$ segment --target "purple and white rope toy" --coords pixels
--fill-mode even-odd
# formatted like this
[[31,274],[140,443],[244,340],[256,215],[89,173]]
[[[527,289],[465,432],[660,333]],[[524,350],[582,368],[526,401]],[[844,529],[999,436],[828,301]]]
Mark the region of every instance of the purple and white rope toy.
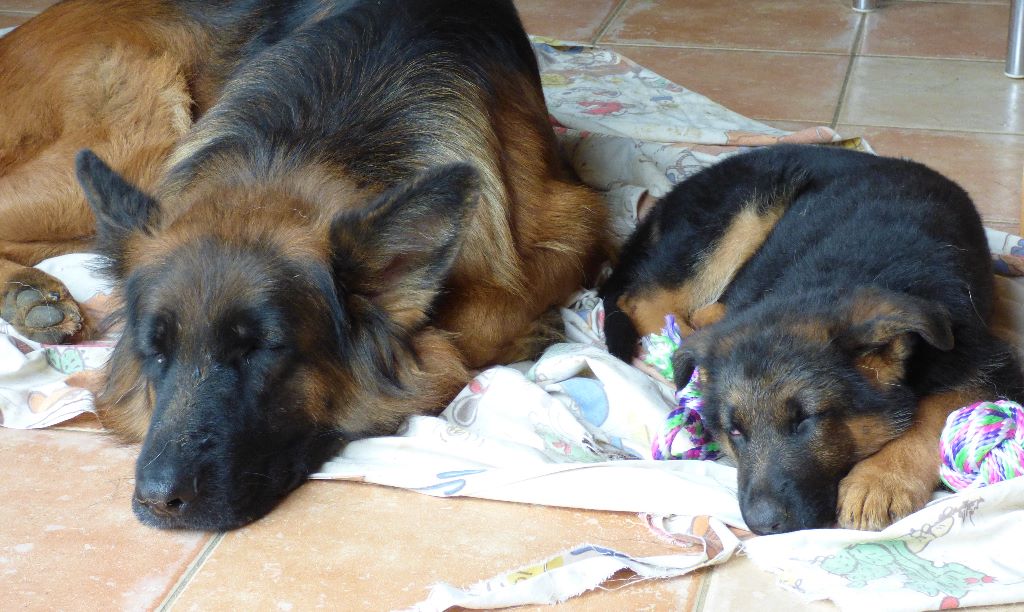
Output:
[[994,402],[980,402],[958,409],[949,415],[940,439],[940,453],[941,457],[940,476],[944,483],[954,491],[981,487],[1024,475],[1024,407],[1007,399]]
[[[699,370],[695,369],[686,385],[674,393],[679,406],[667,415],[662,431],[656,434],[652,441],[652,457],[657,460],[682,459],[713,460],[720,456],[720,447],[705,431],[702,416],[704,402],[700,384]],[[674,316],[668,315],[663,333],[649,335],[642,340],[645,350],[645,362],[657,369],[667,380],[674,380],[671,356],[683,342]],[[685,432],[686,438],[680,436],[680,432]]]

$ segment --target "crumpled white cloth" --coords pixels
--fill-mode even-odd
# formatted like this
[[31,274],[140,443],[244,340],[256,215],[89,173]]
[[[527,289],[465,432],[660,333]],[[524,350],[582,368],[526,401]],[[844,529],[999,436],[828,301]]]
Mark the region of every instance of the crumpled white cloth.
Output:
[[678,542],[688,550],[686,554],[643,557],[592,544],[583,544],[538,562],[513,570],[462,590],[442,583],[431,589],[428,598],[411,608],[416,612],[439,612],[457,606],[470,609],[491,609],[527,604],[543,604],[558,603],[589,589],[589,585],[601,583],[620,570],[629,569],[641,578],[664,578],[677,576],[700,568],[719,564],[731,558],[740,545],[739,539],[719,521],[704,517],[646,516],[652,528],[664,533],[676,530],[689,534]]
[[615,358],[599,347],[582,344],[553,345],[525,374],[517,368],[495,367],[480,373],[438,417],[416,416],[409,419],[396,436],[351,442],[338,457],[324,465],[314,478],[358,480],[412,489],[436,496],[467,496],[577,508],[668,514],[712,515],[731,525],[744,527],[735,496],[735,468],[712,462],[667,462],[651,460],[650,443],[674,405],[669,388]]

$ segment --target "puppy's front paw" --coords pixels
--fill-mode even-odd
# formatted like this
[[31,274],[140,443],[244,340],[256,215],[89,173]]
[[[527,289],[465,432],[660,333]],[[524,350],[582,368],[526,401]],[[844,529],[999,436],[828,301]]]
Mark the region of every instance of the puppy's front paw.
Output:
[[923,507],[927,502],[934,487],[934,483],[894,469],[890,466],[877,465],[870,458],[861,462],[840,482],[837,513],[839,526],[846,529],[880,530]]
[[35,341],[52,344],[61,343],[79,331],[82,327],[83,319],[79,307],[63,284],[55,278],[34,268],[26,268],[11,276],[0,289],[0,316],[11,324],[23,335]]

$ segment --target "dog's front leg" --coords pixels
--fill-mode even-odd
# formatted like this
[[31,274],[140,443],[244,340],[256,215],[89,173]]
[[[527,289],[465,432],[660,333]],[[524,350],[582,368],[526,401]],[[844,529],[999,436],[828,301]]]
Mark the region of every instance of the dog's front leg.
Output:
[[935,394],[921,399],[912,427],[899,437],[889,442],[876,453],[860,461],[840,483],[837,514],[839,527],[852,529],[879,530],[923,507],[939,483],[939,439],[947,417],[953,410],[977,400],[982,394],[976,388]]

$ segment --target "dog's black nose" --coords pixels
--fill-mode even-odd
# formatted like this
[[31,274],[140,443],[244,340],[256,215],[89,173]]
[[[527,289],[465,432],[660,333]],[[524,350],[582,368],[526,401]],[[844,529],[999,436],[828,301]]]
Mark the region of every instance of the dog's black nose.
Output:
[[195,478],[182,474],[176,474],[168,470],[159,470],[154,473],[145,471],[137,480],[135,494],[136,500],[155,514],[168,517],[178,515],[197,497],[198,489]]
[[761,497],[754,500],[742,509],[742,515],[749,529],[757,535],[770,535],[794,530],[790,525],[790,515],[787,509],[776,500],[766,497]]

